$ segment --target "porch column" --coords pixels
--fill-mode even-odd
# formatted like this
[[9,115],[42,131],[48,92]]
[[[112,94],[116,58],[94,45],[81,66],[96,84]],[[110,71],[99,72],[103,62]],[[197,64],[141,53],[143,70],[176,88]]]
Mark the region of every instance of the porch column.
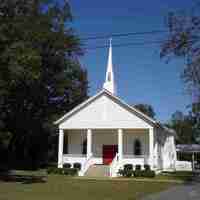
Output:
[[59,135],[58,150],[58,168],[62,168],[63,166],[63,149],[64,137],[64,133],[63,129],[59,129]]
[[123,156],[123,130],[122,129],[118,129],[118,154],[119,160],[122,160]]
[[92,130],[91,129],[87,129],[87,158],[91,157],[92,153]]
[[153,169],[154,164],[154,160],[153,162],[154,156],[154,129],[153,128],[149,128],[149,163]]

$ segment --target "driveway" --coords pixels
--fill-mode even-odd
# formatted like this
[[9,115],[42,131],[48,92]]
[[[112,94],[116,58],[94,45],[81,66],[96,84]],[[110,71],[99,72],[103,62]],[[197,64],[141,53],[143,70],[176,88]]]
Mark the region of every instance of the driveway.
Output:
[[170,189],[157,194],[152,195],[145,198],[142,200],[200,200],[200,178],[199,178],[194,181],[183,185],[175,186],[171,188]]

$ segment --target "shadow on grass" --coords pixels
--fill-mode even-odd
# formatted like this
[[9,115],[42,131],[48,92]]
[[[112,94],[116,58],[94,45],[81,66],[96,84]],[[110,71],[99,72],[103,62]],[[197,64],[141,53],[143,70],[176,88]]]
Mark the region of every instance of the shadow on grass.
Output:
[[193,184],[200,183],[200,172],[194,172],[193,175],[190,180],[185,183],[187,184]]
[[167,172],[165,173],[164,171],[164,174],[167,174],[168,179],[172,178],[171,179],[179,180],[183,182],[183,184],[188,185],[190,185],[195,184],[200,182],[200,173],[198,172],[192,172],[182,171],[179,171],[175,172]]
[[12,174],[8,171],[6,172],[0,172],[0,181],[9,182],[19,182],[23,184],[27,184],[40,183],[46,183],[47,181],[47,176],[43,176],[31,175],[20,175]]

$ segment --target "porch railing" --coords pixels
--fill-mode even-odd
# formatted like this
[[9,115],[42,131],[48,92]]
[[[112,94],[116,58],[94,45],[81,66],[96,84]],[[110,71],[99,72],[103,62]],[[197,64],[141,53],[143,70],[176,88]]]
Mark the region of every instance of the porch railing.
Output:
[[63,154],[63,157],[75,157],[80,158],[78,157],[85,158],[86,156],[86,154]]
[[145,163],[143,164],[149,164],[149,157],[151,156],[144,154],[146,155],[136,155],[124,154],[123,157],[123,159],[139,159],[143,162]]

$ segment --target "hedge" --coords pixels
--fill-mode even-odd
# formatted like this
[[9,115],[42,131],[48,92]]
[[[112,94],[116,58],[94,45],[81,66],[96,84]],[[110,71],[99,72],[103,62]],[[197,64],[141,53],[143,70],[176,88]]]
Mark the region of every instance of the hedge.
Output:
[[133,174],[133,170],[125,169],[120,169],[118,173],[120,175],[126,177],[131,177]]
[[71,168],[72,165],[69,163],[65,163],[64,165],[63,163],[63,168]]
[[124,166],[124,170],[133,170],[133,165],[131,164],[125,164]]
[[81,170],[81,163],[74,163],[73,167],[79,170]]
[[149,170],[136,170],[133,172],[134,176],[135,177],[146,177],[151,178],[155,177],[155,171]]
[[74,176],[78,174],[78,169],[74,168],[62,168],[50,167],[47,169],[47,173],[50,174],[62,174],[72,176]]
[[78,169],[76,168],[68,168],[70,169],[65,169],[64,172],[65,175],[72,176],[76,176],[78,173]]
[[135,170],[141,170],[141,165],[136,165],[135,168]]
[[144,168],[146,171],[151,170],[150,165],[146,164],[145,163]]
[[128,170],[120,169],[118,173],[120,175],[124,177],[132,177],[130,176],[139,177],[144,177],[151,178],[155,177],[155,172],[151,170]]

